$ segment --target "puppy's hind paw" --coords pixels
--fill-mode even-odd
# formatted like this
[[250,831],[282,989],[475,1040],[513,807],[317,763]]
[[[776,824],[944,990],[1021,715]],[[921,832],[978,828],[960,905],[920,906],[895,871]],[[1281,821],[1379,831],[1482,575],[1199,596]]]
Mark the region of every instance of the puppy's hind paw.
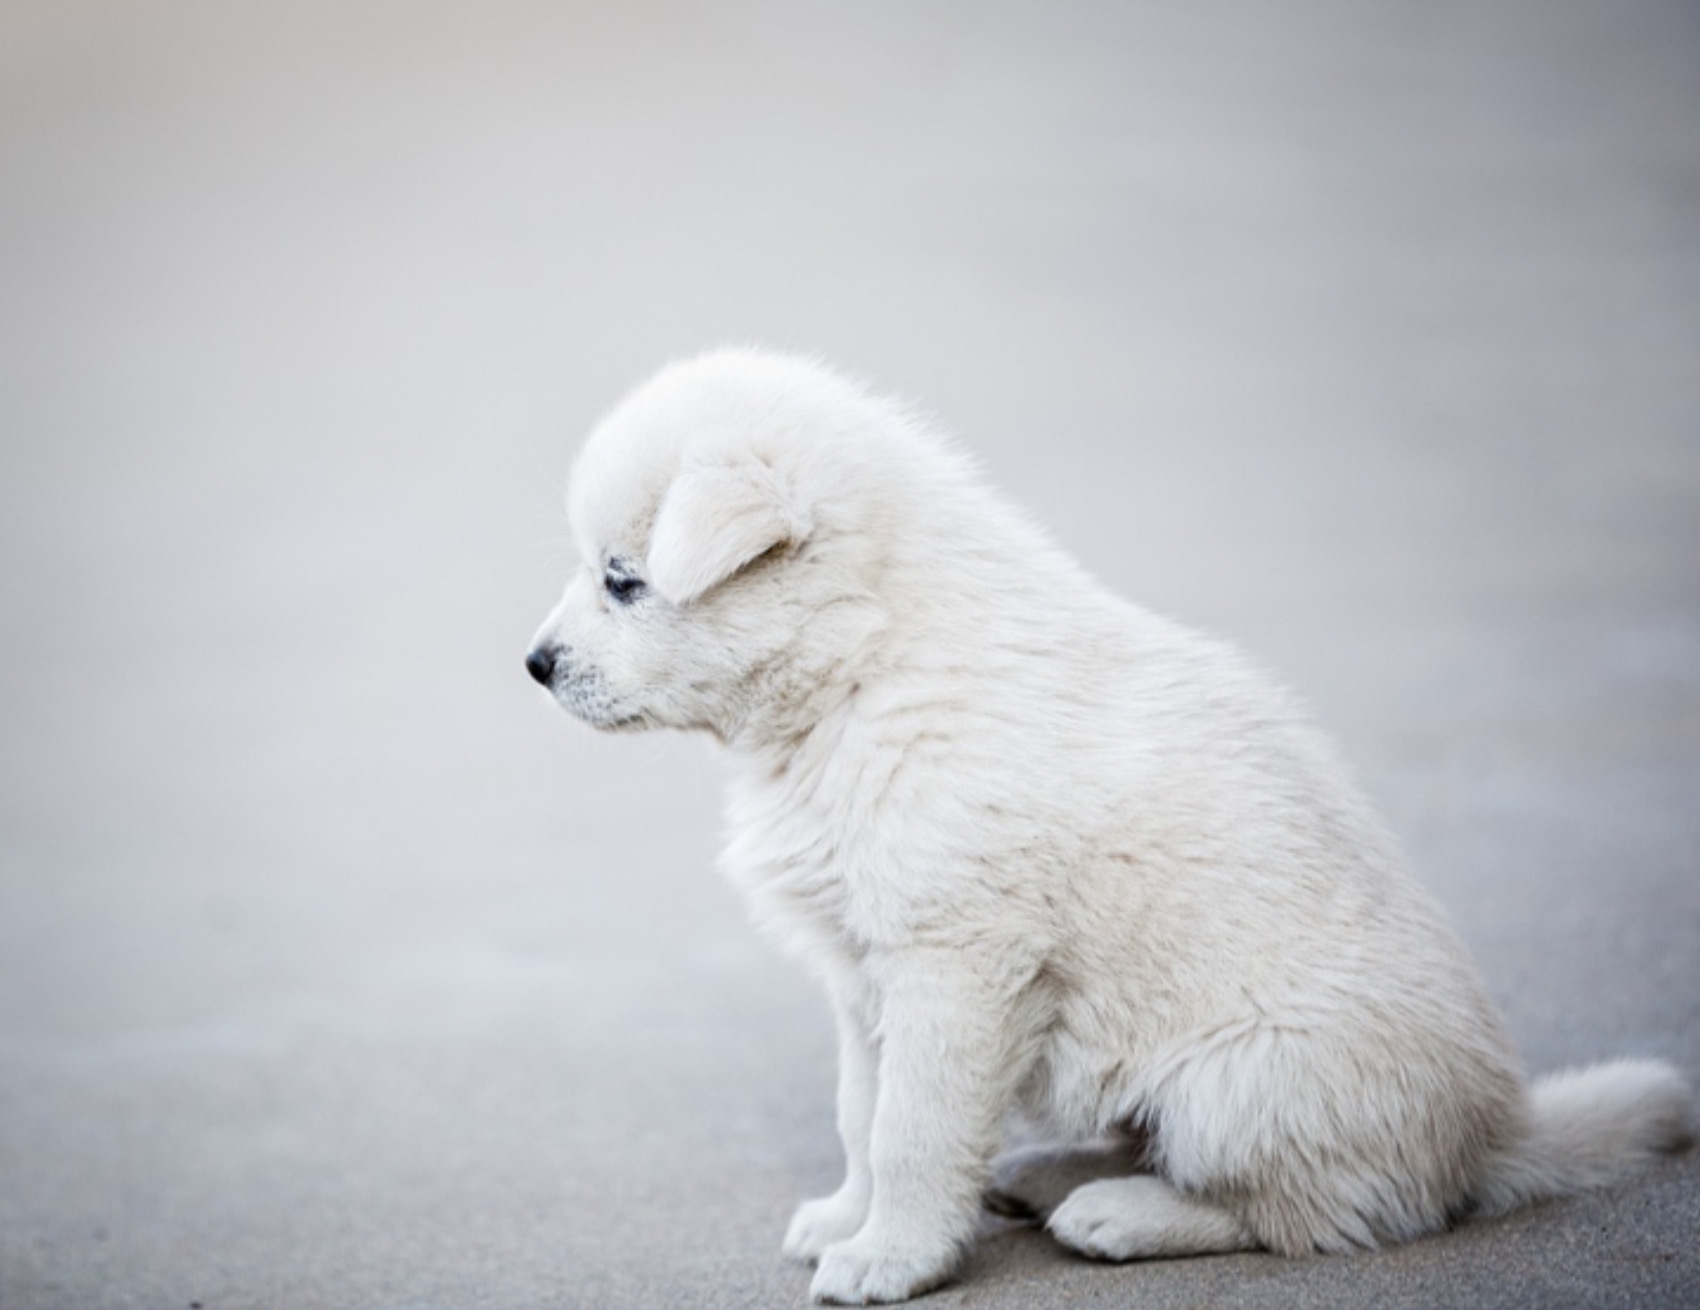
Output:
[[1154,1176],[1103,1179],[1078,1188],[1052,1215],[1047,1226],[1052,1235],[1064,1245],[1092,1258],[1114,1261],[1213,1254],[1257,1249],[1257,1240],[1235,1215],[1213,1204],[1183,1195],[1167,1182]]
[[788,1227],[782,1246],[785,1255],[796,1260],[813,1263],[831,1245],[853,1236],[866,1219],[867,1199],[845,1187],[831,1195],[804,1202],[797,1209]]
[[902,1244],[882,1245],[865,1240],[860,1236],[829,1246],[822,1255],[809,1292],[816,1302],[844,1305],[882,1304],[904,1300],[935,1288],[947,1280],[955,1266],[956,1254],[953,1250],[940,1253],[906,1248]]

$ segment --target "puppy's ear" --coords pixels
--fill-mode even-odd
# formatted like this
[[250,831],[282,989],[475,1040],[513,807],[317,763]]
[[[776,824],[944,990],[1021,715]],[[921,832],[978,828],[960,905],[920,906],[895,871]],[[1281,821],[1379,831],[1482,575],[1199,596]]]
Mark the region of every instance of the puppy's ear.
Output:
[[663,498],[652,532],[647,564],[650,584],[667,600],[680,605],[696,598],[775,546],[805,540],[811,528],[807,516],[792,506],[773,469],[746,454],[740,458],[700,460],[686,463]]

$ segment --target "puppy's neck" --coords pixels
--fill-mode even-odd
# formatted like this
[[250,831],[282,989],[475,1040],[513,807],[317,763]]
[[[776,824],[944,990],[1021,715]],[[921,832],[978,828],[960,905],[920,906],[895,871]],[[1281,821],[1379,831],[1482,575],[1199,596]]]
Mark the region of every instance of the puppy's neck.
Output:
[[815,615],[784,653],[751,672],[736,703],[734,717],[712,729],[723,744],[784,770],[798,754],[832,748],[874,661],[885,619],[872,605],[847,602]]

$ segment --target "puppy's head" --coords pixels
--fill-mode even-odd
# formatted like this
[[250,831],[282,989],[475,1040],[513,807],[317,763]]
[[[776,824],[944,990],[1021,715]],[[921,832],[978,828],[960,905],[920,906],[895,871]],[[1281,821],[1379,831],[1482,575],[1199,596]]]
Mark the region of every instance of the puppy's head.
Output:
[[673,366],[633,393],[593,430],[574,468],[567,502],[582,563],[533,642],[526,668],[569,711],[598,728],[699,727],[731,739],[753,720],[815,694],[868,623],[844,621],[864,595],[856,559],[823,487],[844,484],[826,473],[864,395],[830,374],[803,362],[745,352],[722,352]]

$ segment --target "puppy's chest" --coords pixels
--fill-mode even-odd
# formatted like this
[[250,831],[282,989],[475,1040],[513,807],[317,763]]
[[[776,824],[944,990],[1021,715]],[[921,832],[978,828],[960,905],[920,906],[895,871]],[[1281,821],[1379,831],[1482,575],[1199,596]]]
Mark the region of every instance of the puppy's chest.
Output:
[[877,900],[877,879],[871,876],[880,825],[877,815],[858,815],[846,796],[800,786],[746,781],[734,786],[729,797],[729,837],[722,856],[722,869],[748,900],[757,920],[784,933],[806,932],[811,937],[827,936],[847,944],[865,936],[865,926],[876,910],[869,900]]

